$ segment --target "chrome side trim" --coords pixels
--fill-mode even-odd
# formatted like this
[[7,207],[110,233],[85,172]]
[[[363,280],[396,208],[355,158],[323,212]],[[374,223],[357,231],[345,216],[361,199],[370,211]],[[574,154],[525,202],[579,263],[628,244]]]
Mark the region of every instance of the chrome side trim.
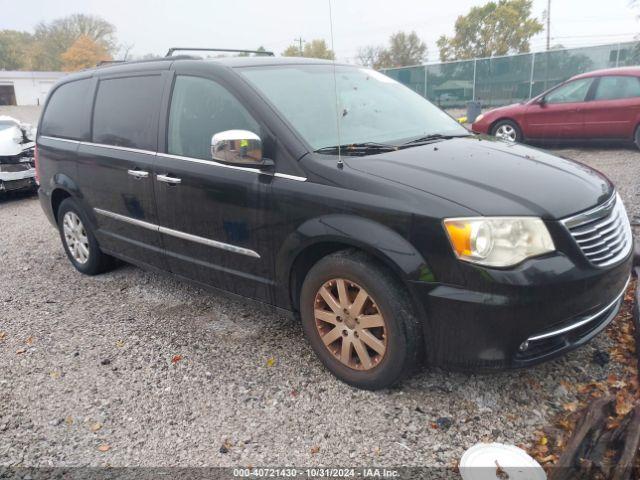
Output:
[[261,258],[259,254],[252,250],[218,241],[186,233],[181,231],[175,230],[165,227],[159,226],[159,232],[164,233],[179,238],[203,244],[212,247],[217,248],[251,257],[256,258]]
[[[152,155],[156,155],[161,157],[192,162],[196,163],[249,172],[259,174],[263,173],[260,169],[249,167],[245,167],[225,164],[211,160],[207,160],[171,154],[156,152],[148,150],[117,146],[90,142],[73,140],[42,135],[41,138],[56,140],[77,144],[131,152]],[[308,178],[281,173],[274,173],[273,176],[275,177],[304,182]]]
[[108,217],[125,222],[151,230],[158,231],[159,227],[158,225],[148,222],[126,216],[116,213],[98,208],[94,208],[94,211],[99,214]]
[[613,307],[621,298],[624,294],[632,277],[629,277],[623,289],[622,290],[611,303],[597,312],[577,322],[557,330],[552,331],[530,337],[525,341],[528,342],[539,340],[559,335],[580,327],[592,321]]
[[307,178],[298,176],[280,173],[275,173],[274,176],[280,178],[290,179],[291,180],[303,182],[307,181]]
[[101,215],[148,229],[186,240],[191,241],[212,247],[255,258],[261,258],[259,254],[253,250],[202,237],[161,226],[148,222],[140,220],[98,208],[94,208],[95,212]]
[[80,144],[81,142],[76,140],[68,139],[57,137],[48,136],[44,135],[42,135],[38,138],[42,138],[50,140],[54,140],[71,143],[76,144]]
[[124,151],[149,155],[156,155],[156,152],[147,150],[119,146],[103,144],[83,141],[81,141],[80,144],[83,145],[95,147],[99,147],[108,149]]
[[167,158],[180,160],[209,165],[231,169],[250,172],[260,174],[258,173],[262,173],[259,169],[255,168],[230,165],[211,160],[207,160],[164,153],[157,153],[158,156]]
[[572,228],[596,219],[605,217],[609,215],[615,206],[617,195],[615,191],[614,191],[611,197],[603,204],[601,204],[587,211],[559,220],[568,228]]

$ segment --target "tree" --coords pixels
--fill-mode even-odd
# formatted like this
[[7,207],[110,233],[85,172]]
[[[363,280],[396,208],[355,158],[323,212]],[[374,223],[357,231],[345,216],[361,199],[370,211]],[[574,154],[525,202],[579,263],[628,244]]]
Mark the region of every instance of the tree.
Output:
[[104,46],[98,43],[86,35],[81,35],[72,45],[68,50],[61,54],[62,70],[67,71],[74,71],[95,66],[99,62],[113,59]]
[[367,46],[360,49],[357,57],[359,62],[364,65],[375,69],[406,66],[419,64],[426,61],[428,51],[425,43],[420,39],[415,31],[408,33],[402,32],[398,32],[392,35],[389,39],[389,47],[375,46]]
[[335,55],[333,51],[329,49],[325,41],[321,39],[315,39],[305,44],[301,53],[299,45],[295,44],[290,45],[286,50],[282,52],[282,56],[301,56],[309,58],[315,58],[331,60],[335,59]]
[[12,30],[2,30],[0,33],[0,70],[20,70],[28,68],[28,52],[33,42],[33,38],[31,34],[27,32],[23,32]]
[[425,61],[428,53],[426,44],[420,40],[420,39],[414,30],[408,34],[402,32],[398,32],[392,35],[389,41],[390,45],[387,51],[387,60],[391,67],[399,67],[419,64]]
[[473,7],[466,16],[459,16],[455,23],[455,33],[454,37],[441,36],[437,42],[440,52],[441,61],[458,60],[530,52],[530,39],[536,34],[543,30],[543,25],[536,19],[531,17],[532,0],[499,0],[498,2],[492,1],[480,7]]
[[40,23],[35,27],[34,42],[30,54],[31,68],[38,70],[58,70],[62,68],[62,62],[61,55],[65,52],[82,36],[87,37],[109,54],[114,54],[117,50],[117,44],[115,36],[115,27],[104,19],[96,16],[80,14],[74,14],[69,16],[55,20],[49,23]]

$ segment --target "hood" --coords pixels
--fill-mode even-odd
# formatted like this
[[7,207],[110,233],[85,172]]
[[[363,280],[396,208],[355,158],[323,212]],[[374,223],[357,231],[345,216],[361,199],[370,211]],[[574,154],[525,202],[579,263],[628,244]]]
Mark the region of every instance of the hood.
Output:
[[580,163],[553,155],[544,151],[491,138],[469,136],[372,156],[360,157],[347,157],[344,161],[350,168],[450,200],[486,216],[496,215],[500,216],[531,215],[549,219],[559,219],[595,206],[610,197],[613,192],[613,185],[604,175]]
[[23,139],[23,131],[17,126],[0,126],[0,156],[13,156],[21,154],[23,150],[22,144],[21,143]]

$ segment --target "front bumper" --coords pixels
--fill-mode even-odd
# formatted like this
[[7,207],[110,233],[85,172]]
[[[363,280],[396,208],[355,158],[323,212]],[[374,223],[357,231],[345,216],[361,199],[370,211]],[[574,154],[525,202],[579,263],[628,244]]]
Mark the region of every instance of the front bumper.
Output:
[[632,253],[615,267],[600,269],[574,264],[566,255],[556,254],[527,261],[519,267],[510,271],[483,269],[486,291],[476,291],[457,286],[422,282],[411,282],[410,289],[414,299],[425,313],[424,329],[427,357],[429,364],[467,370],[485,370],[526,367],[559,356],[587,342],[604,329],[617,313],[620,307],[624,290],[628,284],[632,263]]
[[36,187],[35,172],[35,168],[30,168],[22,170],[8,172],[6,171],[0,171],[0,192],[7,191],[13,191],[25,189],[30,189]]

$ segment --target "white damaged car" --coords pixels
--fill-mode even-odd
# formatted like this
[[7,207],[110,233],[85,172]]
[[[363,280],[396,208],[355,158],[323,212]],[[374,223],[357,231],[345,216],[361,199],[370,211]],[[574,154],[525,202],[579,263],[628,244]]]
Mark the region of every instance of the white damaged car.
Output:
[[36,134],[35,128],[12,117],[0,115],[0,194],[10,191],[25,190],[37,190],[37,185],[34,158],[34,141]]

